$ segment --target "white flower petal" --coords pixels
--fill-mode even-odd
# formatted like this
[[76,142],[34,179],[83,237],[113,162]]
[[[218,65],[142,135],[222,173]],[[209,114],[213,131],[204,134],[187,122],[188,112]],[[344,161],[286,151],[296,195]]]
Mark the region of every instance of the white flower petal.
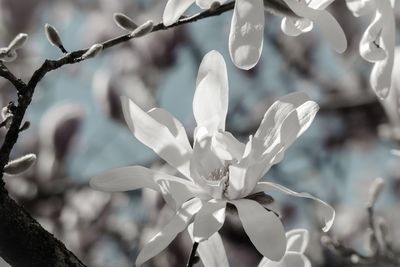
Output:
[[169,130],[172,134],[178,141],[181,144],[190,151],[192,148],[188,139],[185,129],[180,121],[167,111],[163,109],[157,108],[153,108],[147,113],[151,116],[161,124],[165,125]]
[[189,164],[192,152],[192,151],[188,149],[186,145],[181,143],[170,131],[167,126],[161,123],[145,112],[132,101],[126,97],[122,97],[121,99],[124,116],[128,126],[137,139],[157,153],[162,158],[169,164],[175,168],[187,177],[190,177],[189,172]]
[[339,53],[343,53],[347,47],[347,41],[343,30],[340,25],[336,20],[330,13],[325,10],[318,10],[308,7],[305,2],[299,2],[296,0],[284,0],[289,7],[291,9],[299,16],[310,20],[314,22],[320,29],[334,49]]
[[335,1],[336,0],[311,0],[308,4],[309,7],[313,9],[317,9],[321,10],[327,8],[331,3]]
[[303,33],[311,31],[313,27],[313,22],[308,19],[299,19],[287,17],[283,17],[281,24],[281,28],[284,33],[289,36],[297,36]]
[[384,0],[376,2],[379,11],[382,15],[383,23],[384,27],[382,29],[380,44],[387,53],[387,57],[383,60],[375,63],[370,76],[370,81],[372,88],[376,93],[379,98],[386,98],[390,90],[392,73],[394,61],[395,39],[395,20],[393,11],[392,6],[389,0]]
[[157,234],[150,240],[140,252],[136,260],[136,266],[139,266],[150,259],[158,254],[166,248],[175,238],[180,232],[184,231],[190,222],[193,216],[198,212],[201,207],[201,202],[198,198],[194,198],[184,203],[169,223]]
[[164,10],[163,17],[163,22],[165,26],[169,26],[173,24],[179,20],[179,19],[183,14],[195,1],[196,0],[168,0],[168,1]]
[[268,193],[272,191],[275,191],[297,197],[308,198],[314,200],[320,206],[322,214],[323,219],[325,223],[325,225],[323,229],[324,232],[327,232],[331,227],[333,223],[335,216],[335,211],[330,205],[308,193],[302,192],[303,193],[298,193],[287,188],[281,185],[269,182],[259,182],[253,192],[254,193],[264,191]]
[[141,166],[130,166],[110,170],[92,178],[90,184],[92,188],[103,191],[116,192],[134,190],[144,188],[149,188],[162,193],[169,206],[175,208],[193,196],[204,197],[206,194],[200,187],[188,180],[158,172]]
[[193,101],[193,111],[198,127],[206,127],[210,134],[219,130],[225,130],[225,121],[228,109],[228,80],[225,62],[221,54],[214,50],[206,55],[202,61],[200,66],[196,83],[196,89]]
[[[202,241],[199,245],[197,251],[204,266],[205,267],[229,267],[229,264],[224,246],[221,238],[218,232],[216,232],[207,240]],[[188,230],[191,238],[194,243],[193,232],[193,223],[188,226]]]
[[215,233],[219,231],[219,229],[223,226],[225,219],[225,215],[226,201],[210,201],[205,203],[204,203],[200,211],[196,215],[194,221],[194,227],[193,234],[195,242],[201,242],[207,239]]
[[287,116],[283,123],[280,131],[281,141],[285,147],[285,149],[289,147],[296,139],[306,131],[311,124],[314,119],[317,112],[318,112],[319,108],[318,104],[313,101],[308,101],[298,107]]
[[348,9],[352,12],[355,17],[359,17],[367,14],[373,12],[374,9],[375,11],[375,0],[346,0],[346,2]]
[[286,248],[286,241],[285,232],[282,223],[278,217],[272,212],[265,210],[265,208],[255,201],[246,199],[231,201],[236,206],[240,220],[241,220],[243,227],[253,244],[262,255],[272,260],[278,261],[281,260],[284,255]]
[[158,173],[154,171],[144,167],[140,166],[128,166],[130,167],[125,167],[109,170],[97,176],[93,177],[90,181],[90,186],[97,190],[113,192],[127,191],[139,189],[144,188],[149,188],[160,192],[160,188],[156,181],[157,178],[165,177],[164,173]]
[[309,240],[309,234],[307,230],[305,229],[296,229],[289,231],[286,233],[287,243],[287,251],[302,253],[304,253],[308,244]]
[[229,47],[230,55],[235,65],[240,68],[247,70],[253,68],[259,60],[262,50],[263,42],[264,20],[265,22],[263,0],[236,0],[231,25],[229,40]]
[[258,266],[259,267],[311,267],[311,264],[308,258],[302,254],[297,252],[287,252],[280,262],[276,262],[272,261],[267,259],[268,258],[263,258],[263,259]]
[[241,158],[244,152],[245,146],[246,145],[242,143],[235,138],[231,133],[227,132],[217,132],[219,133],[214,134],[212,142],[213,147],[219,157],[224,159],[225,160],[231,160],[235,159],[237,160]]
[[381,38],[384,25],[384,20],[383,16],[384,15],[377,11],[373,21],[368,27],[364,33],[361,39],[359,47],[360,54],[366,61],[371,62],[375,62],[383,60],[388,56],[385,50],[382,46]]
[[306,94],[300,92],[296,92],[284,96],[277,99],[266,112],[254,137],[264,140],[270,145],[275,141],[273,141],[276,137],[283,122],[290,113],[291,112],[304,103],[310,100]]

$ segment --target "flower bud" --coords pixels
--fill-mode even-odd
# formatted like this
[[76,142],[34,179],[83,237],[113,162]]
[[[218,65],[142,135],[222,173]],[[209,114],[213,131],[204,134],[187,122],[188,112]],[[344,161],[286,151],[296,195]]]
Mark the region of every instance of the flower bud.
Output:
[[99,54],[103,48],[103,45],[101,44],[94,44],[81,56],[81,60],[92,58],[93,58]]
[[67,53],[62,43],[61,39],[57,30],[55,27],[49,24],[45,24],[45,31],[47,38],[48,41],[54,46],[58,47],[63,53]]
[[132,32],[139,27],[135,24],[129,17],[122,13],[116,13],[112,16],[114,17],[114,21],[116,24],[116,25],[125,30]]
[[368,208],[372,208],[375,204],[377,200],[377,199],[381,193],[384,185],[384,180],[380,177],[376,178],[375,178],[371,185],[369,189],[369,193],[367,205]]
[[7,49],[10,51],[13,50],[19,49],[23,47],[27,40],[28,36],[27,34],[23,33],[19,33],[10,43]]
[[6,62],[10,62],[14,61],[17,57],[17,52],[14,50],[8,50],[8,48],[7,48],[3,47],[5,48],[0,48],[0,61]]
[[2,122],[0,123],[1,127],[6,127],[8,130],[12,122],[13,116],[13,115],[10,111],[9,107],[7,106],[6,106],[2,108],[1,113]]
[[35,162],[36,160],[36,155],[34,154],[29,154],[14,160],[10,161],[4,168],[4,172],[9,175],[17,175],[22,173],[29,169]]
[[215,1],[211,4],[210,9],[211,11],[215,11],[217,9],[221,6],[221,3],[217,1]]
[[149,33],[153,30],[154,25],[153,21],[149,20],[136,28],[130,35],[131,38],[141,37]]

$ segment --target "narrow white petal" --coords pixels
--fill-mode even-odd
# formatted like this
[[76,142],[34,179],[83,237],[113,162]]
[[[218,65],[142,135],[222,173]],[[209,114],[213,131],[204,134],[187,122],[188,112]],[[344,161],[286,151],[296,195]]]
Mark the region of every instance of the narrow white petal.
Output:
[[219,229],[223,226],[225,219],[225,215],[226,201],[210,201],[205,203],[204,203],[200,211],[196,215],[194,221],[194,229],[193,234],[195,242],[201,242],[207,239],[215,233],[219,231]]
[[287,242],[287,251],[295,252],[304,253],[309,241],[309,234],[307,230],[305,229],[295,229],[290,231],[289,230],[286,234]]
[[196,89],[193,101],[193,111],[198,127],[206,127],[209,133],[215,132],[218,130],[225,130],[225,121],[228,109],[228,80],[225,62],[221,54],[213,50],[206,55],[200,65],[196,85]]
[[[304,103],[310,100],[306,94],[300,92],[296,92],[284,96],[277,99],[266,112],[255,135],[255,137],[262,139],[267,140],[273,139],[275,135],[276,135],[284,120],[291,112]],[[273,142],[272,141],[266,142],[270,144]]]
[[193,216],[198,212],[201,207],[201,202],[198,198],[194,198],[184,203],[169,223],[157,234],[150,240],[140,252],[136,260],[136,266],[139,266],[158,254],[166,248],[175,238],[180,232],[184,231],[190,222]]
[[298,107],[287,116],[283,123],[280,131],[281,141],[285,147],[285,149],[289,147],[296,139],[306,131],[311,124],[314,119],[317,112],[318,112],[319,108],[318,104],[313,101],[308,101]]
[[180,144],[190,151],[192,150],[192,148],[188,139],[185,129],[180,121],[167,111],[163,109],[157,108],[152,108],[148,113],[148,114],[160,123],[165,125]]
[[346,37],[340,25],[336,20],[330,13],[325,10],[318,10],[308,7],[305,2],[299,2],[296,0],[284,0],[287,4],[297,15],[301,17],[306,18],[314,22],[321,30],[324,35],[332,46],[337,52],[342,53],[346,50],[347,46],[347,42]]
[[173,24],[178,21],[178,20],[189,7],[193,4],[195,0],[168,0],[168,1],[164,10],[163,17],[163,22],[165,26],[169,26]]
[[219,132],[215,134],[214,134],[212,142],[212,144],[215,150],[219,157],[224,159],[225,160],[231,160],[236,159],[236,160],[240,159],[243,155],[245,147],[245,144],[242,143],[235,138],[231,133],[227,132]]
[[129,166],[106,171],[106,172],[92,178],[90,182],[91,187],[98,190],[112,192],[127,191],[145,188],[149,188],[162,193],[165,200],[172,208],[178,207],[187,200],[193,197],[205,197],[206,193],[200,187],[188,180],[158,172],[141,166]]
[[109,191],[113,192],[126,191],[134,190],[144,188],[148,188],[152,189],[156,191],[160,191],[159,185],[154,181],[158,178],[164,177],[165,175],[146,168],[141,166],[128,166],[130,167],[125,167],[109,170],[95,177],[91,178],[90,182],[90,186],[95,189],[103,191]]
[[333,223],[335,216],[335,211],[330,205],[308,193],[303,192],[299,193],[291,190],[281,185],[269,182],[259,182],[253,192],[254,193],[264,191],[268,193],[272,192],[270,191],[275,191],[290,195],[292,196],[304,198],[308,198],[314,200],[318,204],[321,209],[322,216],[325,223],[325,225],[323,229],[323,231],[327,232],[331,227]]
[[189,178],[189,163],[192,151],[188,149],[186,145],[181,143],[170,131],[167,126],[161,123],[145,112],[132,101],[126,97],[122,97],[121,99],[124,116],[128,126],[137,139],[157,153],[162,158],[168,163]]
[[[205,267],[229,267],[229,264],[224,246],[221,238],[218,232],[216,232],[207,240],[202,241],[199,245],[197,251],[204,266]],[[193,223],[188,226],[189,235],[194,243],[193,232]]]
[[253,244],[262,255],[272,260],[277,261],[281,260],[285,253],[286,247],[286,238],[284,229],[282,223],[278,217],[272,212],[265,210],[265,208],[258,203],[254,201],[246,199],[231,201],[236,206],[240,220],[241,220],[243,227]]
[[382,45],[381,39],[383,28],[385,27],[384,22],[383,14],[376,12],[374,19],[368,27],[361,38],[359,48],[360,54],[366,61],[371,62],[375,62],[383,60],[388,57],[387,53]]
[[395,39],[395,23],[394,12],[391,5],[390,0],[383,0],[377,2],[377,6],[383,17],[384,21],[384,26],[382,30],[381,36],[381,40],[380,44],[385,50],[387,54],[387,58],[383,60],[376,63],[371,73],[370,80],[371,85],[373,89],[376,93],[379,98],[386,98],[389,93],[391,84],[392,73],[394,61]]
[[231,25],[229,40],[229,47],[230,55],[235,65],[240,68],[247,70],[253,68],[257,63],[261,55],[263,44],[263,35],[265,18],[264,17],[264,8],[262,0],[236,0]]

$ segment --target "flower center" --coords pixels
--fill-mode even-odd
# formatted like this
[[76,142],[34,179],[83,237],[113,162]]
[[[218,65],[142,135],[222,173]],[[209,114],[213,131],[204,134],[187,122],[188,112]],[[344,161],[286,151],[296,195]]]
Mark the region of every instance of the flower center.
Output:
[[227,164],[222,168],[216,169],[210,173],[208,177],[205,179],[210,182],[211,182],[212,186],[215,189],[212,189],[213,194],[212,192],[213,197],[218,198],[223,198],[224,195],[226,195],[228,186],[229,184],[229,164]]

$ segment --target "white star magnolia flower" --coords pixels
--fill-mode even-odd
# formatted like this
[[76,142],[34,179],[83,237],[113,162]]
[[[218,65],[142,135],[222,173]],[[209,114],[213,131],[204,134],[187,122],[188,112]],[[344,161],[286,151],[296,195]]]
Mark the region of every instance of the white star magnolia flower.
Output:
[[295,229],[286,233],[287,243],[285,255],[283,257],[279,262],[272,261],[264,257],[259,264],[258,267],[311,267],[311,263],[308,258],[304,254],[305,250],[309,241],[309,235],[307,229]]
[[256,193],[276,191],[289,195],[313,199],[322,208],[325,222],[325,232],[331,227],[335,213],[332,207],[320,200],[306,193],[297,193],[277,184],[259,181],[271,167],[282,160],[284,152],[310,125],[318,109],[318,105],[302,93],[295,93],[282,97],[272,105],[266,113],[255,135],[250,137],[246,144],[240,142],[225,130],[225,120],[228,108],[228,80],[224,59],[218,52],[212,51],[205,56],[199,69],[193,104],[194,117],[197,123],[194,136],[194,144],[192,149],[182,124],[165,110],[156,108],[144,113],[131,99],[122,98],[123,111],[127,124],[137,139],[155,151],[158,155],[182,174],[184,178],[176,177],[138,166],[125,167],[109,171],[93,178],[90,183],[94,188],[107,191],[124,191],[147,187],[162,193],[167,203],[177,210],[176,215],[157,235],[152,238],[139,254],[136,264],[140,265],[159,253],[175,238],[177,234],[183,231],[193,222],[193,240],[200,243],[216,234],[224,222],[227,203],[235,205],[244,229],[254,245],[261,254],[272,260],[279,261],[285,253],[286,243],[285,233],[282,223],[274,213],[266,210],[261,204],[246,197]]
[[374,18],[364,33],[359,45],[360,54],[365,60],[374,64],[370,77],[370,83],[372,88],[380,99],[385,98],[389,95],[391,82],[391,78],[393,66],[395,42],[395,21],[393,9],[394,5],[394,0],[346,0],[347,5],[356,17],[371,13],[375,13]]
[[[263,0],[236,0],[232,18],[229,39],[229,49],[232,60],[237,67],[248,70],[254,67],[257,63],[261,55],[263,44],[264,23],[265,19],[264,14],[264,5]],[[344,52],[347,46],[346,38],[342,29],[339,24],[330,13],[323,9],[334,0],[302,0],[283,0],[301,19],[287,17],[283,19],[282,25],[282,29],[285,33],[293,36],[311,30],[313,26],[313,22],[318,25],[336,51],[340,53]],[[176,22],[185,11],[195,2],[200,7],[207,10],[215,0],[168,0],[163,16],[163,21],[166,26],[170,25]],[[227,0],[217,0],[222,4]]]

